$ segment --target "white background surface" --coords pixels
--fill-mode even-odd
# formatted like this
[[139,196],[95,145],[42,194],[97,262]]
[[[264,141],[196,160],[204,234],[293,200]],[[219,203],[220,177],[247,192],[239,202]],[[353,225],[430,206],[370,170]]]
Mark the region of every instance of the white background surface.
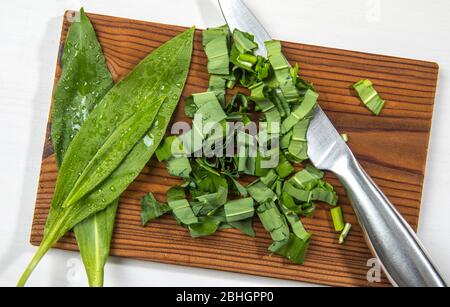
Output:
[[[216,3],[212,0],[100,0],[92,1],[48,0],[42,1],[8,0],[0,2],[0,242],[0,286],[13,286],[36,249],[28,244],[46,124],[49,108],[62,16],[66,9],[77,9],[83,5],[87,11],[116,16],[187,26],[195,25],[201,28],[224,24]],[[317,0],[313,1],[297,0],[246,0],[247,4],[262,21],[273,38],[326,46],[435,61],[440,64],[440,75],[427,169],[419,234],[446,278],[450,281],[450,201],[448,195],[450,184],[450,143],[448,136],[450,129],[450,39],[450,2],[446,0],[425,1],[421,0]],[[287,286],[304,285],[299,283],[252,276],[115,258],[112,258],[107,267],[105,285],[110,286]],[[53,249],[43,260],[29,281],[31,286],[80,286],[87,284],[78,254]]]

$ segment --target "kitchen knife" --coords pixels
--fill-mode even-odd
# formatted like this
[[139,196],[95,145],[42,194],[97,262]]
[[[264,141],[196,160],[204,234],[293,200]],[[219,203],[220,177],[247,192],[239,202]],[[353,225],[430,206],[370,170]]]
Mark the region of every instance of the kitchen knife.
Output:
[[[446,287],[445,282],[431,261],[427,253],[412,229],[402,217],[379,188],[364,171],[348,147],[321,108],[316,106],[307,134],[309,160],[318,168],[331,171],[336,174],[346,191],[358,220],[362,228],[367,242],[372,252],[379,260],[384,271],[393,285],[398,286],[415,286]],[[256,54],[267,56],[264,42],[272,39],[264,28],[244,3],[240,0],[218,0],[225,19],[231,31],[238,29],[254,35],[259,47],[256,51]]]

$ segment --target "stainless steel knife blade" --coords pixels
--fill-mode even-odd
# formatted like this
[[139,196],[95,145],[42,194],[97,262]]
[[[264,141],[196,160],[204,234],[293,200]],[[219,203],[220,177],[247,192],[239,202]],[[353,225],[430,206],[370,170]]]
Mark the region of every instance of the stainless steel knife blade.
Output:
[[[332,170],[327,167],[326,161],[332,158],[329,154],[335,149],[339,148],[344,151],[347,146],[325,114],[319,106],[314,110],[314,115],[311,121],[307,135],[308,145],[308,154],[312,163],[318,168]],[[218,0],[220,8],[230,30],[238,29],[254,35],[255,41],[259,44],[256,53],[263,56],[267,56],[267,51],[264,42],[272,39],[268,33],[247,6],[241,0]]]
[[267,51],[264,42],[272,39],[267,32],[253,14],[242,1],[230,1],[224,0],[219,2],[220,8],[225,19],[231,32],[232,32],[236,29],[249,33],[255,36],[255,40],[259,47],[254,53],[258,55],[267,56]]
[[[447,285],[436,268],[414,232],[383,193],[362,168],[342,138],[321,108],[316,106],[307,134],[308,148],[308,155],[311,161],[317,168],[329,170],[335,173],[346,190],[367,242],[373,253],[379,260],[390,281],[396,286],[433,286],[444,287]],[[271,39],[267,32],[252,13],[241,0],[218,0],[225,19],[231,31],[238,29],[254,35],[259,47],[256,53],[265,56],[267,55],[264,42]]]

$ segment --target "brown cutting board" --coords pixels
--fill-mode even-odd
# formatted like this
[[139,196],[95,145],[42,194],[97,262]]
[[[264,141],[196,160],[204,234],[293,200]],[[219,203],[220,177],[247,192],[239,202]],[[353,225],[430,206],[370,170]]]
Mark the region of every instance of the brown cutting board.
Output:
[[[319,102],[339,131],[349,135],[349,145],[363,166],[415,230],[417,228],[438,71],[438,64],[428,62],[284,42],[284,52],[290,61],[299,63],[301,75],[313,83],[320,95]],[[122,196],[112,243],[111,255],[182,265],[214,269],[337,286],[388,286],[388,282],[383,275],[380,283],[368,283],[366,276],[369,269],[367,263],[372,257],[367,247],[350,205],[339,182],[331,175],[326,176],[336,186],[347,220],[355,225],[345,245],[337,244],[337,235],[333,230],[327,206],[319,206],[313,219],[305,219],[306,228],[314,234],[305,265],[295,265],[278,256],[270,256],[267,249],[271,242],[269,235],[265,232],[259,222],[255,221],[256,238],[247,237],[235,230],[223,230],[211,237],[194,239],[169,216],[162,218],[143,227],[140,223],[140,200],[145,193],[152,192],[162,201],[168,187],[178,184],[179,180],[168,175],[163,165],[152,160],[137,179]],[[116,81],[120,80],[142,59],[154,49],[185,29],[184,27],[89,14],[105,53],[108,65]],[[49,121],[43,157],[30,243],[36,245],[40,243],[57,176],[57,169],[50,139],[50,125]],[[184,99],[193,93],[206,91],[208,82],[205,56],[201,42],[201,31],[197,31],[191,68],[187,84],[175,117],[176,121],[184,119]],[[360,102],[351,89],[352,84],[362,78],[370,78],[387,104],[379,117],[373,116]],[[56,245],[59,249],[78,250],[73,234],[69,234]],[[62,48],[73,12],[66,12],[61,37],[60,59]],[[55,83],[60,73],[60,60],[58,61]]]

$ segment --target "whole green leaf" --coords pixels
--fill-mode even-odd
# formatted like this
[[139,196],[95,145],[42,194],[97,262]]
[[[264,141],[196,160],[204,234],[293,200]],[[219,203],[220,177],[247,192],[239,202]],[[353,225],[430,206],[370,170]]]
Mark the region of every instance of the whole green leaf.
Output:
[[[73,138],[77,133],[91,111],[110,89],[114,84],[93,27],[82,8],[70,27],[65,42],[61,65],[62,73],[55,90],[52,112],[52,141],[58,166],[62,163],[66,151]],[[103,286],[104,267],[109,255],[110,244],[118,203],[117,198],[110,206],[90,217],[74,227],[75,235],[87,274],[90,286]]]
[[[79,138],[73,139],[74,146],[69,148],[68,153],[77,152],[64,160],[61,169],[61,173],[70,172],[72,167],[82,171],[78,178],[73,185],[72,189],[62,203],[63,208],[73,205],[80,200],[91,191],[107,177],[121,162],[132,149],[137,142],[141,140],[151,126],[161,106],[167,97],[161,97],[150,101],[141,107],[137,108],[136,112],[116,127],[107,137],[103,144],[97,148],[96,153],[92,156],[88,156],[87,163],[82,163],[83,156],[79,153],[83,151],[79,149],[83,143],[89,146],[88,141],[92,139]],[[64,161],[70,161],[65,164]]]
[[64,46],[64,50],[61,61],[62,71],[60,78],[55,89],[52,111],[52,125],[51,129],[52,141],[58,165],[62,164],[64,154],[72,140],[81,127],[88,115],[94,107],[114,85],[112,77],[109,71],[99,43],[92,25],[82,9],[70,26]]
[[92,287],[103,287],[104,271],[105,265],[109,256],[110,246],[119,200],[116,199],[104,209],[92,215],[81,222],[74,227],[74,231],[88,279],[89,285]]
[[[158,48],[148,56],[126,77],[112,88],[92,112],[70,145],[60,171],[52,205],[53,210],[47,221],[47,229],[40,247],[19,281],[18,285],[23,286],[34,268],[46,252],[71,228],[93,214],[105,208],[120,195],[137,176],[153,154],[163,137],[179,99],[188,75],[193,45],[194,28],[191,28]],[[110,174],[83,198],[83,203],[78,202],[66,207],[62,206],[82,172],[96,154],[98,150],[112,132],[125,120],[141,109],[143,105],[155,102],[154,97],[167,97],[164,103],[154,110],[157,114],[150,129],[133,147],[117,167],[104,171]]]

